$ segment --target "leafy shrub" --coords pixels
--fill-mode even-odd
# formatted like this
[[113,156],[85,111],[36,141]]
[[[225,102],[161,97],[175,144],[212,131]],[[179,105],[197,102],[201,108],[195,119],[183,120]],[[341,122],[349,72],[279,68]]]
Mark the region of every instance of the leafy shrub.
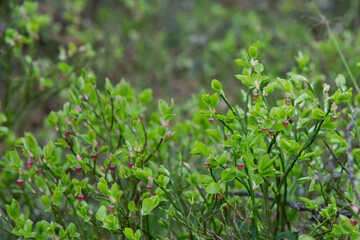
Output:
[[46,29],[51,23],[51,19],[49,15],[39,13],[37,2],[30,1],[26,1],[21,6],[11,2],[7,3],[8,7],[10,23],[0,34],[1,53],[2,57],[0,61],[1,70],[1,76],[4,81],[1,94],[0,117],[0,136],[6,135],[8,145],[12,145],[14,138],[16,138],[15,132],[19,130],[23,130],[24,119],[28,119],[35,110],[39,109],[62,91],[70,86],[70,84],[76,80],[76,76],[81,72],[81,68],[85,66],[87,61],[93,57],[94,55],[89,45],[80,47],[70,43],[66,46],[67,50],[61,46],[59,48],[59,56],[54,58],[49,53],[44,56],[43,49],[49,40],[46,34]]
[[[232,105],[218,80],[213,80],[211,86],[215,93],[201,95],[200,99],[194,98],[186,105],[178,108],[162,100],[158,101],[158,114],[154,109],[151,89],[138,93],[124,80],[113,86],[109,80],[105,80],[105,93],[96,88],[96,78],[85,70],[77,80],[77,87],[71,87],[68,93],[69,100],[58,113],[51,112],[47,121],[58,133],[59,138],[41,147],[33,135],[29,133],[16,141],[16,149],[7,152],[2,164],[1,201],[7,205],[1,216],[1,231],[26,238],[45,239],[55,236],[62,239],[79,238],[175,239],[297,239],[328,239],[350,237],[355,240],[359,237],[358,214],[359,195],[355,183],[355,171],[359,170],[360,150],[353,147],[360,137],[358,130],[357,111],[359,95],[352,99],[352,88],[347,87],[346,79],[340,74],[336,80],[338,90],[332,89],[317,78],[312,79],[293,71],[285,78],[273,78],[263,75],[265,68],[258,60],[259,42],[250,46],[248,52],[235,61],[244,70],[236,76],[248,91],[239,91],[243,102],[239,105]],[[175,121],[169,126],[176,112],[183,116],[186,111],[188,118]],[[320,95],[314,90],[315,86],[321,88]]]

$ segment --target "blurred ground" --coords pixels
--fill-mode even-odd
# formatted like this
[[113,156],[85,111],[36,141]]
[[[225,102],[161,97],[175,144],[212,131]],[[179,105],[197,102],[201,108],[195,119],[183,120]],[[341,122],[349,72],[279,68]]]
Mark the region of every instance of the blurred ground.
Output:
[[[358,29],[359,21],[359,0],[320,0],[316,1],[292,0],[188,0],[179,1],[159,0],[148,1],[142,0],[40,0],[37,12],[49,16],[50,22],[40,29],[37,58],[45,58],[50,64],[58,60],[62,48],[68,51],[69,43],[74,43],[76,47],[87,46],[96,54],[94,58],[86,62],[85,66],[94,70],[100,88],[106,76],[116,83],[123,77],[140,89],[148,87],[153,88],[155,96],[167,99],[174,98],[178,104],[188,99],[191,94],[198,93],[201,88],[209,88],[210,81],[214,78],[221,80],[227,93],[235,100],[239,100],[239,86],[234,76],[240,69],[234,64],[234,60],[246,51],[247,47],[258,40],[262,43],[260,58],[265,66],[265,72],[270,76],[280,75],[286,77],[285,73],[296,66],[295,58],[300,51],[309,56],[311,64],[306,73],[311,76],[312,69],[322,73],[322,80],[332,84],[337,73],[347,73],[333,44],[328,38],[325,26],[314,9],[314,3],[326,17],[335,34],[355,76],[360,76],[356,63],[360,61]],[[2,1],[0,6],[1,28],[5,29],[13,25],[16,7],[30,1]],[[60,92],[55,101],[48,99],[35,110],[31,110],[32,125],[27,125],[30,129],[40,123],[42,112],[45,116],[49,110],[58,108],[66,94]],[[20,70],[15,70],[13,75],[21,75]],[[3,99],[4,89],[0,94]],[[2,76],[0,84],[4,85]]]

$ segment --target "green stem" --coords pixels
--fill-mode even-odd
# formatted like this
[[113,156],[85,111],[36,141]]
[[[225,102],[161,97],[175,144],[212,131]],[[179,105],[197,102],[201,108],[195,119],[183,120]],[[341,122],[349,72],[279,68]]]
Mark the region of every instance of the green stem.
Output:
[[342,61],[343,65],[344,65],[349,76],[352,81],[355,88],[357,92],[360,92],[360,89],[354,76],[351,71],[349,66],[341,50],[334,34],[326,18],[320,11],[314,2],[313,3],[314,7],[316,11],[320,17],[322,22],[323,22],[326,27],[329,34],[329,36],[335,47]]
[[220,94],[221,97],[224,101],[228,107],[232,112],[240,124],[243,131],[245,135],[246,136],[247,136],[247,132],[242,121],[241,120],[237,110],[235,109],[234,111],[234,109],[229,103],[226,98],[223,94]]
[[[317,123],[313,134],[312,135],[304,145],[303,147],[298,153],[287,169],[278,187],[278,193],[280,192],[281,188],[290,172],[293,168],[299,157],[301,156],[302,152],[309,148],[314,141],[317,135],[321,128],[321,127],[325,120],[324,120],[329,114],[331,109],[331,105],[332,105],[330,102],[329,107],[329,108],[324,118],[324,119]],[[277,194],[271,207],[271,209],[272,209],[277,200],[279,194]]]

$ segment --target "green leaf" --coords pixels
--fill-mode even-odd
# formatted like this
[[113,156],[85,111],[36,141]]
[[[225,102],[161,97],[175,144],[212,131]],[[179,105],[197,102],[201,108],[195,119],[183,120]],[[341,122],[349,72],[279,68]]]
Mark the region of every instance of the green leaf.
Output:
[[208,106],[212,105],[211,104],[210,95],[208,94],[202,94],[202,101]]
[[214,94],[210,96],[210,103],[211,101],[210,107],[213,109],[216,107],[219,101],[219,97],[217,93],[214,93]]
[[23,230],[28,234],[32,232],[33,221],[29,219],[27,219],[24,225]]
[[43,205],[47,208],[49,208],[51,204],[51,201],[48,195],[42,195],[41,197],[41,201]]
[[311,209],[317,210],[318,208],[315,202],[307,198],[303,197],[299,197],[301,201],[305,203],[306,204],[306,208]]
[[208,156],[208,149],[206,145],[198,141],[196,141],[193,149],[190,153],[190,154],[195,155],[201,155]]
[[6,205],[7,214],[8,214],[11,219],[15,221],[20,215],[20,207],[18,203],[15,199],[12,199],[11,204],[12,205]]
[[38,143],[37,142],[35,137],[30,133],[25,133],[25,145],[26,149],[36,156],[37,156]]
[[236,59],[235,62],[238,66],[246,68],[250,68],[251,66],[249,63],[242,59]]
[[312,236],[308,235],[300,235],[298,239],[299,240],[315,240]]
[[97,187],[101,192],[107,196],[111,195],[110,194],[110,191],[107,185],[107,183],[105,179],[104,178],[103,176],[100,180],[100,181],[97,185]]
[[280,140],[280,145],[282,148],[282,149],[291,154],[296,153],[299,149],[300,148],[297,142],[295,142],[295,141],[283,138],[283,139]]
[[96,139],[96,132],[95,134],[94,130],[90,129],[87,134],[87,138],[91,144],[92,142],[93,144],[95,137]]
[[214,182],[210,183],[206,188],[206,192],[210,194],[216,194],[218,193],[220,189],[218,183]]
[[52,197],[54,204],[58,206],[60,205],[60,200],[63,194],[61,190],[60,190],[58,186],[57,186],[54,191]]
[[264,68],[263,64],[259,63],[255,65],[254,68],[255,71],[260,74],[262,71],[263,73]]
[[1,126],[0,127],[0,136],[2,136],[8,133],[9,132],[7,127]]
[[153,209],[159,204],[159,197],[157,196],[152,196],[154,197],[144,199],[142,203],[142,215],[146,215],[150,214]]
[[158,100],[158,104],[159,112],[162,114],[160,115],[164,115],[168,114],[169,108],[168,104],[163,100],[161,99]]
[[68,226],[67,229],[71,235],[73,238],[76,233],[76,225],[75,224],[71,222]]
[[136,207],[135,202],[134,201],[130,201],[128,205],[128,210],[129,208],[130,213],[132,213],[138,210]]
[[342,102],[345,102],[351,99],[352,95],[352,88],[348,89],[348,91],[342,93],[340,89],[337,90],[333,96],[335,103],[338,104]]
[[240,80],[241,80],[242,84],[246,86],[255,87],[255,80],[254,78],[250,76],[240,75],[235,75],[235,77]]
[[13,164],[18,168],[19,168],[21,164],[21,160],[18,154],[17,150],[12,151],[6,152],[6,157],[9,162]]
[[139,240],[141,236],[141,233],[139,229],[138,229],[135,234],[135,240]]
[[63,148],[67,148],[68,144],[67,143],[64,139],[59,138],[55,144],[57,146]]
[[213,81],[212,79],[211,86],[212,88],[215,92],[220,93],[222,90],[222,86],[220,82],[218,80],[214,79]]
[[162,175],[159,175],[158,180],[157,178],[157,182],[161,187],[165,188],[169,182],[170,180],[170,178],[166,176]]
[[47,121],[51,126],[55,128],[57,124],[58,120],[57,116],[55,112],[51,111],[48,117]]
[[336,86],[342,89],[345,89],[346,87],[346,80],[344,76],[345,75],[339,74],[338,74],[335,80]]
[[104,221],[106,217],[107,213],[107,210],[105,206],[100,206],[100,207],[97,212],[96,214],[96,218],[100,221]]
[[123,232],[126,237],[130,240],[135,240],[134,232],[133,231],[131,228],[125,228]]
[[265,175],[271,175],[274,171],[273,167],[272,169],[271,167],[276,158],[274,158],[270,160],[270,156],[267,154],[262,158],[261,159],[258,168],[258,170],[260,174],[263,174],[268,173]]
[[119,193],[119,191],[117,183],[114,183],[111,188],[110,190],[110,194],[113,198],[117,199],[117,197]]
[[316,108],[312,109],[312,114],[313,118],[319,120],[323,119],[326,115],[326,113],[320,109],[319,108]]
[[107,215],[104,220],[104,222],[103,227],[108,229],[111,230],[116,230],[120,228],[118,221],[118,219],[113,215]]
[[152,89],[148,88],[148,89],[143,90],[138,96],[140,103],[144,106],[151,101],[152,101]]
[[237,170],[228,168],[223,171],[222,170],[221,177],[221,181],[224,182],[228,182],[234,180],[236,176],[236,171]]
[[100,148],[100,153],[105,153],[109,151],[109,146],[107,145],[105,145]]
[[137,167],[133,167],[132,170],[135,176],[139,179],[148,179],[149,176],[152,176],[152,172],[150,168],[145,167],[142,169]]
[[105,92],[110,96],[112,96],[114,92],[114,90],[110,80],[107,78],[105,78]]
[[257,48],[254,46],[250,46],[249,49],[249,53],[251,57],[251,58],[256,59],[258,55]]
[[344,215],[340,214],[339,217],[340,218],[339,225],[343,233],[348,234],[354,234],[358,232],[360,230],[354,226],[350,223],[350,219],[349,219]]

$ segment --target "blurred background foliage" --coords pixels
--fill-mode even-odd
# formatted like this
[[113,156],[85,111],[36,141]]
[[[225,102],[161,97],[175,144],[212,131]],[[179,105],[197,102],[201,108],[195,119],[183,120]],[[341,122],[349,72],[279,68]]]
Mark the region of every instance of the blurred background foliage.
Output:
[[61,0],[19,1],[2,0],[0,6],[0,51],[1,57],[0,86],[1,108],[0,123],[2,127],[0,131],[9,133],[7,137],[8,144],[14,141],[16,133],[34,130],[43,123],[43,119],[51,109],[56,110],[60,107],[70,85],[74,83],[82,68],[92,69],[97,78],[98,87],[102,87],[105,77],[117,82],[124,78],[138,89],[149,87],[153,89],[155,97],[167,99],[174,98],[177,104],[183,103],[204,86],[208,86],[213,77],[221,80],[224,89],[233,100],[240,100],[240,90],[234,76],[239,69],[233,61],[246,51],[249,44],[260,40],[262,44],[261,57],[266,72],[270,77],[278,75],[286,77],[286,72],[304,72],[322,82],[332,85],[337,74],[342,73],[347,77],[347,73],[339,55],[326,29],[326,23],[317,14],[315,6],[324,14],[356,80],[359,75],[359,4],[359,0],[320,0],[316,1],[292,0],[186,0],[179,1],[159,0]]

